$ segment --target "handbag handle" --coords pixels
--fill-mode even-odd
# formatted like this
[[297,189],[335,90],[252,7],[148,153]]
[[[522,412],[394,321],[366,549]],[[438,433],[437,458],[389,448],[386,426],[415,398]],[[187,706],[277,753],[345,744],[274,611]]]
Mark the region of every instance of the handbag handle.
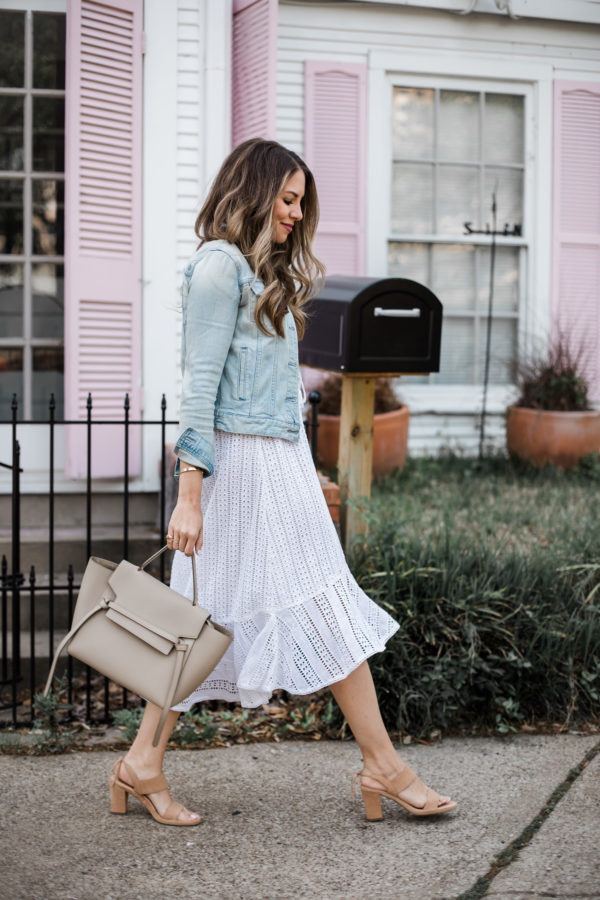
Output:
[[[191,557],[192,567],[193,593],[193,601],[192,605],[195,606],[198,604],[197,586],[197,579],[195,561],[195,553],[193,552]],[[143,563],[138,568],[138,570],[142,571],[152,562],[168,549],[168,545],[165,545],[151,556]]]

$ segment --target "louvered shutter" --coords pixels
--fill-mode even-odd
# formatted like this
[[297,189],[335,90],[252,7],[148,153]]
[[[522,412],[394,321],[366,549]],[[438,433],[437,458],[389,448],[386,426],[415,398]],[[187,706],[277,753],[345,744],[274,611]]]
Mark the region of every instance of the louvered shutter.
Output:
[[275,139],[276,77],[277,25],[277,0],[235,0],[233,10],[232,55],[232,143],[234,147],[245,140],[255,137]]
[[[65,413],[67,419],[85,419],[87,394],[92,393],[94,419],[123,420],[125,393],[129,393],[131,419],[141,416],[141,84],[143,0],[110,0],[100,3],[89,0],[68,0],[67,15],[65,323]],[[121,476],[124,470],[124,429],[120,426],[102,425],[92,430],[92,474],[96,477]],[[86,473],[87,444],[85,427],[76,425],[66,428],[66,474],[79,478]],[[130,437],[130,474],[139,474],[141,450],[140,429],[133,428]]]
[[571,341],[573,347],[582,349],[587,374],[590,380],[592,400],[600,401],[600,83],[556,82],[555,88],[553,297],[555,329]]
[[330,274],[357,275],[364,274],[365,258],[365,171],[366,149],[366,64],[306,61],[305,66],[305,159],[315,176],[320,202],[321,214],[316,245],[316,252],[324,262]]

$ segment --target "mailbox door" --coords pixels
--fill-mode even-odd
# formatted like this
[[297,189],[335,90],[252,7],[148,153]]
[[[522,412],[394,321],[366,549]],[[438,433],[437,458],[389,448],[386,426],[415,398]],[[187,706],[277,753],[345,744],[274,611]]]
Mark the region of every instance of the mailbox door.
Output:
[[424,286],[406,279],[387,279],[374,284],[371,289],[361,293],[353,302],[351,318],[352,350],[351,371],[380,371],[425,372],[438,371],[441,333],[441,302]]
[[308,308],[308,317],[305,335],[299,346],[299,355],[300,363],[306,365],[333,371],[338,371],[343,368],[344,345],[346,340],[349,303],[333,302],[329,300],[317,299]]

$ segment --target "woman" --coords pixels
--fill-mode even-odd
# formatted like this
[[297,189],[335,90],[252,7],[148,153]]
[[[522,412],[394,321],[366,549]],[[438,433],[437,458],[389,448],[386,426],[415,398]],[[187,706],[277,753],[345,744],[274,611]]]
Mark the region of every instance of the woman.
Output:
[[179,712],[204,699],[226,699],[252,708],[267,701],[276,687],[301,695],[330,686],[364,756],[360,782],[368,820],[381,818],[380,796],[391,798],[415,815],[440,814],[455,808],[456,804],[428,789],[399,758],[383,725],[367,658],[382,649],[399,626],[363,593],[350,573],[325,503],[302,424],[303,391],[298,368],[297,335],[303,336],[305,314],[302,308],[323,268],[310,249],[319,216],[314,178],[302,159],[275,142],[250,140],[236,148],[225,161],[195,224],[200,246],[184,273],[183,310],[181,435],[175,447],[179,494],[166,537],[174,554],[171,587],[191,598],[191,561],[194,550],[202,600],[216,621],[233,631],[234,641],[216,669],[194,693],[170,712],[158,747],[151,746],[161,709],[147,703],[140,730],[124,760],[118,760],[111,782],[111,810],[124,813],[129,792],[140,799],[158,822],[182,826],[198,825],[201,817],[171,800],[162,771],[165,747]]

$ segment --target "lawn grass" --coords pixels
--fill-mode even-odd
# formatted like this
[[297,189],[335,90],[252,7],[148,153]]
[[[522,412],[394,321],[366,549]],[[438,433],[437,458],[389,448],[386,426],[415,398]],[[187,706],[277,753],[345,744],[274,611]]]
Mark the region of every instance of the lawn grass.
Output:
[[501,457],[480,461],[450,457],[410,461],[402,473],[377,482],[365,513],[369,522],[369,536],[351,553],[350,564],[363,589],[401,623],[401,628],[384,653],[371,661],[385,720],[392,730],[422,735],[437,729],[487,728],[503,733],[531,724],[549,721],[567,729],[582,721],[599,721],[600,713],[600,470],[595,463],[566,474],[551,468],[537,473]]

